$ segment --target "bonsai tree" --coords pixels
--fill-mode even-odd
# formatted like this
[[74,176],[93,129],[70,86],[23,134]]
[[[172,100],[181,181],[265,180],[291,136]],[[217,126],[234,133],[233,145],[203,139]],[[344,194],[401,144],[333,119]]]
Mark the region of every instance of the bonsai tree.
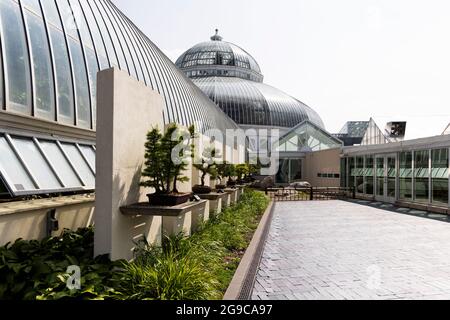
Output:
[[228,180],[227,185],[229,186],[233,186],[237,183],[232,179],[235,177],[236,177],[236,166],[232,164],[226,164],[225,166],[224,173],[225,177],[228,177]]
[[219,184],[217,186],[216,184],[216,189],[221,190],[219,189],[224,189],[227,187],[226,186],[223,182],[224,179],[227,178],[227,170],[228,164],[225,162],[221,163],[216,164],[215,172],[211,175],[212,178],[216,180],[219,180]]
[[236,166],[236,175],[238,179],[239,182],[244,181],[242,180],[250,174],[250,169],[248,164],[240,164]]
[[[147,135],[147,140],[145,146],[145,168],[142,173],[142,176],[147,179],[140,183],[141,186],[155,188],[155,196],[174,195],[179,194],[176,183],[189,181],[189,179],[181,174],[187,169],[187,162],[186,160],[189,156],[185,149],[190,147],[191,142],[193,135],[194,129],[190,127],[188,133],[180,131],[176,123],[169,126],[164,134],[157,128],[153,128]],[[176,152],[179,161],[174,161],[173,156],[174,150],[181,145],[186,147]]]
[[220,150],[212,147],[209,147],[204,150],[201,158],[196,161],[193,166],[197,169],[202,173],[201,178],[201,186],[194,186],[193,190],[197,193],[211,193],[211,188],[205,185],[205,180],[207,175],[211,175],[212,177],[216,177],[217,165],[216,160],[220,158]]

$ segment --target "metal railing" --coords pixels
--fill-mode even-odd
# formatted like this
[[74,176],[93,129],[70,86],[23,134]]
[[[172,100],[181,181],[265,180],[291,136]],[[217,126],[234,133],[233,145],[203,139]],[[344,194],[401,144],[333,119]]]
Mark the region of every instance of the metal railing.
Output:
[[282,187],[278,188],[269,188],[265,189],[265,193],[274,201],[311,201],[330,200],[349,199],[349,198],[356,199],[356,192],[355,188],[329,188],[315,187],[307,188]]

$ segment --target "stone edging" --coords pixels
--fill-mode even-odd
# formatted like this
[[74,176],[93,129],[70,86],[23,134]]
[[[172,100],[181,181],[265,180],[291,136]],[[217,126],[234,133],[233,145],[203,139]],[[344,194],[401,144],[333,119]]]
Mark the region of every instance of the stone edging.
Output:
[[271,202],[265,212],[249,246],[246,251],[232,280],[224,296],[223,300],[250,300],[256,278],[258,268],[261,260],[265,245],[266,240],[269,232],[275,205],[274,202]]

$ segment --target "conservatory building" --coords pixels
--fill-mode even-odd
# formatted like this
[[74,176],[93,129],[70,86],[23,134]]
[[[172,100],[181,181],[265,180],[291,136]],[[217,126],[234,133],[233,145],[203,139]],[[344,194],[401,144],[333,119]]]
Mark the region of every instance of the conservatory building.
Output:
[[[243,49],[232,43],[223,40],[216,29],[216,34],[208,41],[197,44],[181,55],[176,62],[177,66],[213,101],[232,119],[243,129],[267,129],[271,137],[271,130],[276,129],[283,135],[296,126],[305,121],[309,121],[324,130],[324,124],[318,113],[304,103],[274,87],[263,83],[264,77],[256,59]],[[259,146],[261,142],[250,139],[250,148],[255,151],[267,146]]]
[[[137,86],[153,92],[161,98],[163,106],[154,110],[150,107],[147,112],[156,119],[162,119],[163,124],[177,123],[184,126],[195,124],[199,133],[211,128],[222,130],[238,128],[237,124],[231,119],[177,68],[146,35],[109,0],[0,0],[0,244],[20,238],[28,239],[43,238],[48,232],[47,223],[58,216],[60,230],[67,228],[72,229],[91,224],[94,214],[95,200],[97,136],[97,76],[100,71],[113,68],[136,82]],[[129,114],[133,113],[133,103],[129,102]],[[126,136],[128,130],[123,129],[122,133]]]

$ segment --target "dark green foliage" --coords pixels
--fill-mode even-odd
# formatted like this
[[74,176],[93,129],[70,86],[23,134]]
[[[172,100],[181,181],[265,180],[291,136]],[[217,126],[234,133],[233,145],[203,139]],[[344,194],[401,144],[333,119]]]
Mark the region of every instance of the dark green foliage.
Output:
[[[112,263],[103,255],[93,260],[93,228],[81,229],[77,232],[65,231],[61,237],[52,237],[39,241],[30,241],[18,240],[13,244],[8,244],[0,249],[0,299],[23,299],[27,300],[42,299],[60,299],[65,298],[96,299],[114,295],[115,291],[111,287],[113,281],[108,281],[120,262]],[[65,287],[69,275],[65,273],[70,265],[78,265],[81,269],[82,275],[81,290],[72,292]]]

